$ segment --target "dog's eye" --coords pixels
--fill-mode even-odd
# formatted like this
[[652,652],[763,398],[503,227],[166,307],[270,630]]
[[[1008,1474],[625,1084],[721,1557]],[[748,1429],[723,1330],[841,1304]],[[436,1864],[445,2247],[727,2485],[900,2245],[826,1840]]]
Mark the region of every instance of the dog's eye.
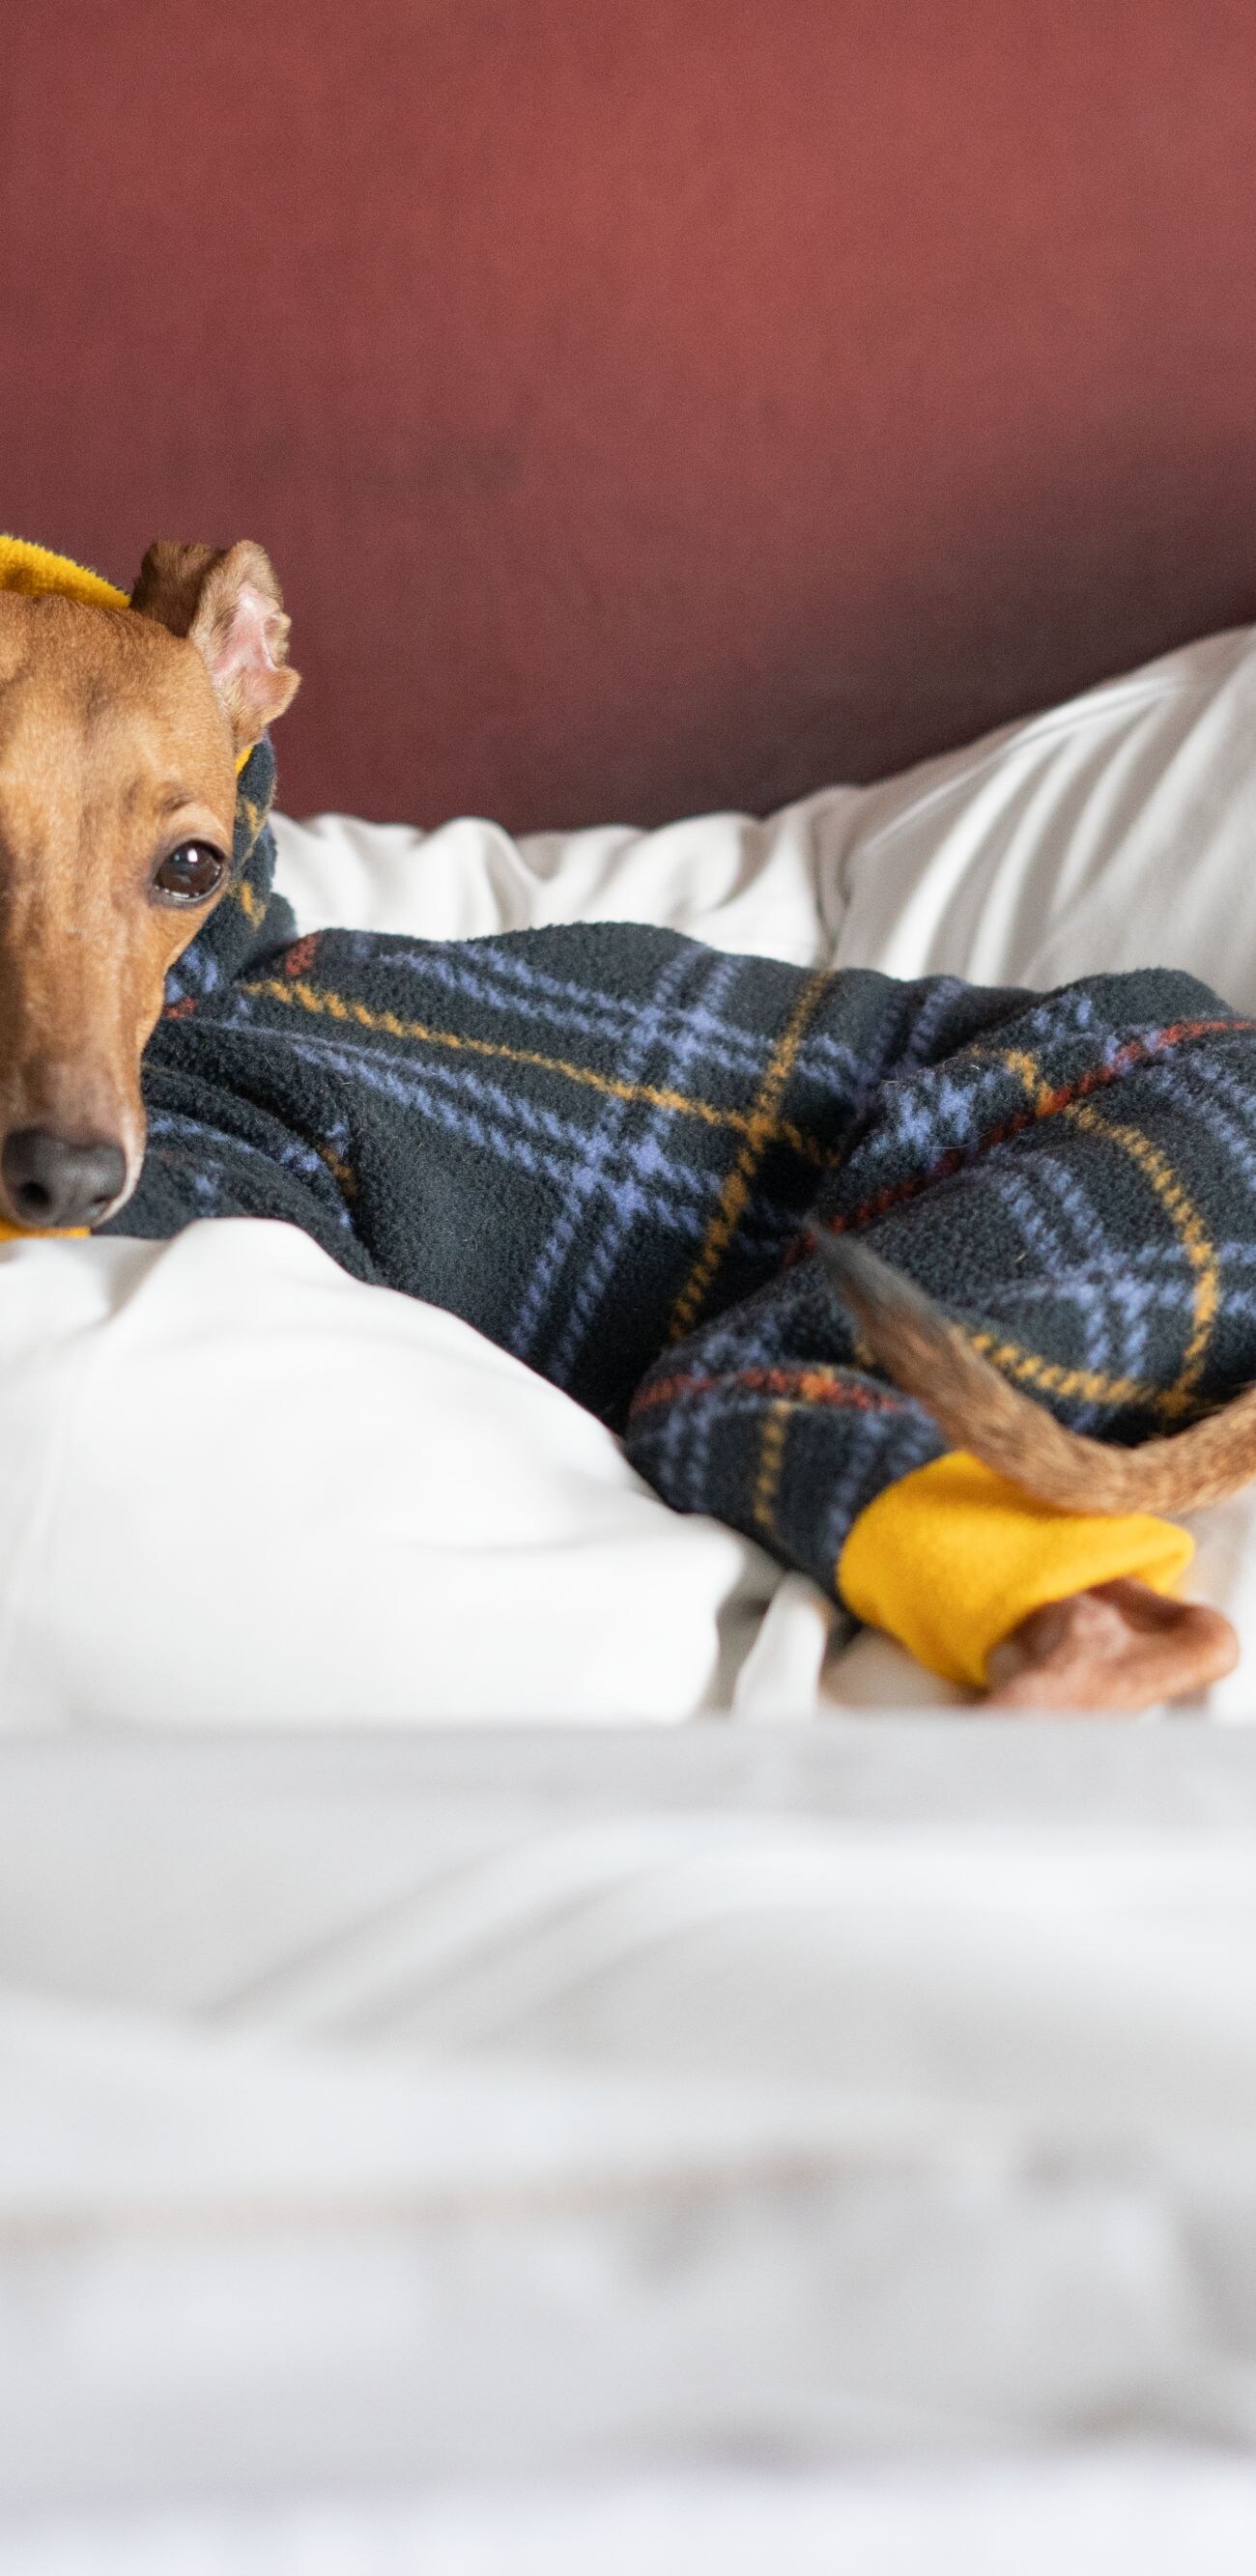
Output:
[[203,903],[219,889],[226,871],[226,860],[218,850],[206,842],[190,841],[177,847],[165,857],[154,873],[153,886],[159,897],[170,904]]

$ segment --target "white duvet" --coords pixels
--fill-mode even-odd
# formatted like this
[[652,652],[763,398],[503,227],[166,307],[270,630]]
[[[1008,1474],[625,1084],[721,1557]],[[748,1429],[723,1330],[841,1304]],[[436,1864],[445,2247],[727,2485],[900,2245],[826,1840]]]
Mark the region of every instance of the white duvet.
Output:
[[195,1738],[149,1730],[0,1746],[0,2563],[7,2576],[553,2576],[762,2568],[856,2576],[1239,2576],[1256,2554],[1256,1743],[1248,1733],[884,1721],[787,1730],[404,1730]]
[[[773,1720],[836,1705],[949,1699],[882,1639],[848,1634],[817,1591],[723,1528],[671,1515],[632,1474],[605,1429],[447,1315],[351,1282],[308,1242],[284,1227],[212,1223],[167,1245],[13,1243],[0,1248],[0,1703],[6,1722],[93,1721],[316,1723],[481,1718],[673,1719],[713,1709]],[[463,819],[430,834],[338,818],[278,823],[280,879],[305,930],[328,922],[447,938],[579,917],[665,922],[720,945],[792,959],[1048,985],[1082,972],[1163,962],[1190,968],[1256,1010],[1256,636],[1246,630],[1206,641],[1030,722],[872,788],[826,790],[764,823],[725,813],[642,833],[619,827],[514,840],[490,823]],[[1256,1522],[1244,1503],[1200,1517],[1197,1589],[1236,1617],[1247,1648],[1239,1673],[1212,1696],[1216,1714],[1239,1714],[1251,1700],[1256,1642]]]

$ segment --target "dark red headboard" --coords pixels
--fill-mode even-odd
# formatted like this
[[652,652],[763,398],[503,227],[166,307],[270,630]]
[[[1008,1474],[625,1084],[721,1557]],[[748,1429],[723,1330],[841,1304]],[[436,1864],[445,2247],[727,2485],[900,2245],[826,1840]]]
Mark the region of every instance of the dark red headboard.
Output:
[[305,688],[279,744],[284,801],[428,821],[471,807],[519,826],[662,817],[716,802],[765,807],[833,776],[871,776],[1207,628],[1256,614],[1256,39],[1243,0],[439,0],[42,0],[7,13],[0,101],[0,521],[129,580],[151,535],[262,539],[286,583]]

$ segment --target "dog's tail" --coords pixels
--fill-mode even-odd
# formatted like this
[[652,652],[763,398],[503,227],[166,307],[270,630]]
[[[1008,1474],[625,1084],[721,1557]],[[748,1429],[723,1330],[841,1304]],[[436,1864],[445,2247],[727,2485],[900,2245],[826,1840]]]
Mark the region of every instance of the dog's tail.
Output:
[[1179,1513],[1225,1499],[1256,1476],[1256,1385],[1224,1407],[1176,1435],[1151,1439],[1130,1450],[1070,1432],[1041,1404],[1012,1386],[933,1305],[913,1283],[852,1237],[817,1231],[813,1239],[821,1263],[846,1304],[873,1359],[899,1388],[919,1400],[953,1442],[1040,1500],[1071,1511],[1117,1513],[1136,1511]]

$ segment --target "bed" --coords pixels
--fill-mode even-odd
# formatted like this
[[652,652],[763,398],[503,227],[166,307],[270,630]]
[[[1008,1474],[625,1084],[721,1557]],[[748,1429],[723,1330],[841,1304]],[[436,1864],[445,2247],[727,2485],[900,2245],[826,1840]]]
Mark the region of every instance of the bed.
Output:
[[[287,1227],[203,1224],[170,1245],[28,1242],[0,1250],[4,1662],[0,1890],[0,2537],[16,2576],[156,2568],[577,2568],[597,2533],[678,2573],[710,2550],[820,2564],[845,2547],[890,2570],[996,2563],[1026,2519],[1079,2569],[1130,2553],[1167,2576],[1184,2533],[1208,2529],[1217,2570],[1246,2563],[1256,2531],[1256,2276],[1252,2275],[1256,1802],[1248,1673],[1159,1727],[989,1726],[730,1532],[676,1519],[632,1477],[605,1429],[443,1314],[356,1284]],[[1136,965],[1172,904],[1178,960],[1215,969],[1216,922],[1229,921],[1228,989],[1256,993],[1237,900],[1256,741],[1256,634],[1238,629],[876,789],[824,791],[764,823],[728,813],[659,829],[515,838],[474,820],[429,835],[337,817],[278,825],[282,877],[305,928],[332,917],[447,936],[575,912],[672,920],[715,941],[805,957],[1055,978],[1092,939]],[[234,1580],[209,1621],[176,1581],[149,1586],[142,1619],[111,1614],[172,1530],[167,1459],[192,1454],[177,1512],[230,1536]],[[1200,1517],[1200,1582],[1252,1639],[1256,1538],[1245,1503]],[[310,1377],[340,1382],[335,1455],[301,1431]]]
[[[354,1283],[292,1228],[221,1222],[194,1226],[172,1244],[15,1242],[0,1248],[0,1443],[12,1465],[0,1505],[0,1702],[10,1723],[325,1724],[485,1720],[673,1721],[705,1713],[795,1719],[840,1706],[946,1705],[961,1696],[869,1631],[856,1635],[816,1588],[715,1523],[673,1515],[633,1474],[607,1430],[450,1316]],[[1050,986],[1093,961],[1133,967],[1171,956],[1256,1009],[1256,919],[1247,902],[1249,816],[1256,801],[1256,637],[1246,627],[1211,639],[874,787],[824,789],[763,821],[727,812],[644,831],[615,827],[515,837],[485,821],[458,819],[430,833],[332,815],[305,825],[279,818],[279,879],[304,930],[330,923],[448,938],[581,916],[663,921],[720,945],[804,961]],[[116,1620],[112,1606],[166,1558],[173,1474],[198,1529],[230,1533],[232,1615],[200,1620],[182,1578],[145,1584],[143,1615]],[[1247,1499],[1198,1516],[1196,1581],[1256,1652],[1256,1520]],[[1240,1717],[1251,1702],[1250,1662],[1211,1694],[1211,1714]]]
[[[1238,1623],[1245,1661],[1206,1705],[1128,1727],[991,1726],[729,1531],[664,1513],[599,1426],[448,1318],[360,1288],[284,1228],[217,1225],[166,1244],[0,1246],[0,2556],[14,2576],[511,2576],[755,2568],[1246,2575],[1256,2549],[1256,2275],[1253,2264],[1256,1531],[1246,1502],[1199,1518],[1198,1585]],[[1255,1010],[1256,522],[1251,515],[1254,57],[1243,3],[916,1],[623,0],[424,0],[218,0],[214,10],[55,0],[6,29],[0,293],[5,523],[125,581],[153,536],[260,539],[284,580],[304,686],[279,743],[281,877],[300,917],[446,937],[586,915],[657,920],[763,955],[1050,983],[1094,967],[1181,964]],[[173,1538],[211,1530],[227,1553],[213,1614]]]

